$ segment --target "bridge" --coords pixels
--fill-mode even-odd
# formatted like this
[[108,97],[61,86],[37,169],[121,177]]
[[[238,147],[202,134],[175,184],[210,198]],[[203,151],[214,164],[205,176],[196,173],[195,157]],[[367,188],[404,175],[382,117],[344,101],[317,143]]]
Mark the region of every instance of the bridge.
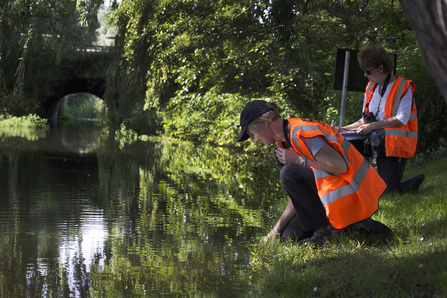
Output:
[[59,71],[60,75],[60,79],[54,87],[54,92],[43,105],[43,113],[41,116],[48,119],[52,122],[57,121],[60,105],[63,98],[67,95],[74,93],[90,93],[102,99],[106,89],[106,79],[105,77],[108,66],[113,57],[113,46],[95,46],[90,44],[81,46],[73,47],[72,51],[70,55],[61,59]]

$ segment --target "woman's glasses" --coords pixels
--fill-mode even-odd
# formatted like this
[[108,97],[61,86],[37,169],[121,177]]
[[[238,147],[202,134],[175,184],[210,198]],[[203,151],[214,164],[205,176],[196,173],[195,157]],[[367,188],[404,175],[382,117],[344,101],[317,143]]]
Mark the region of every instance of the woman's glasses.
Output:
[[371,71],[372,71],[380,66],[376,66],[378,67],[375,67],[369,70],[364,70],[362,69],[364,73],[368,74],[366,75],[371,75]]

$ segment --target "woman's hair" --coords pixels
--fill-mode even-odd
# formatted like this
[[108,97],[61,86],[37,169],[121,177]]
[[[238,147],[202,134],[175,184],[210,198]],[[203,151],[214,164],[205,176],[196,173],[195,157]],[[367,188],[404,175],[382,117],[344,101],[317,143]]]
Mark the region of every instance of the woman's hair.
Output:
[[256,118],[248,124],[246,129],[246,133],[250,134],[251,133],[252,134],[267,123],[268,122],[272,120],[275,120],[280,117],[278,110],[280,108],[274,103],[267,102],[267,107],[272,108],[269,111]]
[[376,45],[367,45],[360,50],[358,54],[358,59],[360,67],[364,70],[366,70],[383,65],[383,71],[386,75],[393,71],[393,65],[389,54],[382,46]]

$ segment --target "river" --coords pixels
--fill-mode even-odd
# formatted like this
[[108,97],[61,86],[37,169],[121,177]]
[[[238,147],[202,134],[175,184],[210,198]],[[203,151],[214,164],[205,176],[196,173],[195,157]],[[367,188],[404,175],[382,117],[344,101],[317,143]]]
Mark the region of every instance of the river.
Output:
[[276,219],[271,216],[279,201],[284,202],[285,194],[281,187],[273,156],[253,152],[249,154],[237,149],[172,141],[138,141],[131,144],[121,144],[108,132],[92,121],[76,121],[44,132],[10,129],[0,131],[0,226],[1,230],[0,297],[231,297],[250,296],[255,282],[250,266],[250,249],[269,231]]

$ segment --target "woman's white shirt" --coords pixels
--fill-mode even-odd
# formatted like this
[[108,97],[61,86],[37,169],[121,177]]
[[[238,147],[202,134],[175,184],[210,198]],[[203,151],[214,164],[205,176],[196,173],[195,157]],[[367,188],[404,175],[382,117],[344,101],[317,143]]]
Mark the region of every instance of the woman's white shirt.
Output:
[[[379,87],[375,88],[372,98],[369,104],[369,111],[373,113],[378,121],[383,121],[385,118],[384,114],[386,99],[388,98],[389,92],[392,86],[396,81],[389,83],[385,93],[382,99],[379,93]],[[406,125],[410,117],[412,106],[413,91],[410,85],[410,87],[401,99],[398,111],[396,115],[397,119],[404,125]],[[366,100],[366,94],[365,92],[363,107],[365,106]],[[378,110],[378,108],[380,102],[380,106]],[[379,112],[377,116],[377,111]]]

